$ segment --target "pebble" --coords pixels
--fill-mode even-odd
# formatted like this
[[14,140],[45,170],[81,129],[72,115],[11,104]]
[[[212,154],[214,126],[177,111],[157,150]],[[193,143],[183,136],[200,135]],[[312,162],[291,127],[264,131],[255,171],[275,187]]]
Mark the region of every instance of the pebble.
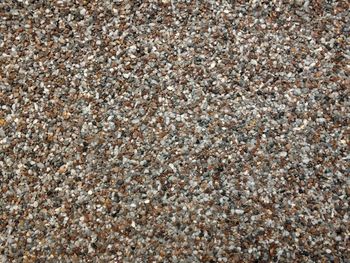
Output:
[[349,262],[348,236],[349,230],[349,82],[349,6],[347,1],[208,1],[180,0],[140,1],[17,1],[3,0],[0,6],[0,262],[313,262]]

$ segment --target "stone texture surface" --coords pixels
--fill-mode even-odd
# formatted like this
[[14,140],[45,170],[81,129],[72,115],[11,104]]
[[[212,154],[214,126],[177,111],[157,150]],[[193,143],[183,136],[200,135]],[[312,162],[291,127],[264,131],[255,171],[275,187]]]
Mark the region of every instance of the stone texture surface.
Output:
[[349,262],[349,194],[349,156],[350,18],[348,1],[317,0],[313,1],[177,1],[173,0],[151,1],[31,1],[1,0],[0,5],[0,262],[254,262]]

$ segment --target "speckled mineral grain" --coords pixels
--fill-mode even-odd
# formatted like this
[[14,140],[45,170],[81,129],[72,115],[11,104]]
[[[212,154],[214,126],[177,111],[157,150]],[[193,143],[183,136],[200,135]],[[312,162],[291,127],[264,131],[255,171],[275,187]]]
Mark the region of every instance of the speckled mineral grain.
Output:
[[306,0],[232,1],[196,0],[92,1],[0,0],[0,262],[278,262],[350,262],[349,242],[350,226],[349,212],[350,190],[349,169],[350,5],[346,0]]

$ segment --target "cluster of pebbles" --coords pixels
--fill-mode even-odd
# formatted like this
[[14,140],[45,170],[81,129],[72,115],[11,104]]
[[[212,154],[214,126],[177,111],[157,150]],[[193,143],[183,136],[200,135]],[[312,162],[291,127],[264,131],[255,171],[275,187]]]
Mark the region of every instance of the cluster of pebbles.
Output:
[[284,1],[202,0],[89,1],[1,0],[0,5],[0,262],[253,262],[349,262],[350,200],[349,162],[350,6],[347,0]]

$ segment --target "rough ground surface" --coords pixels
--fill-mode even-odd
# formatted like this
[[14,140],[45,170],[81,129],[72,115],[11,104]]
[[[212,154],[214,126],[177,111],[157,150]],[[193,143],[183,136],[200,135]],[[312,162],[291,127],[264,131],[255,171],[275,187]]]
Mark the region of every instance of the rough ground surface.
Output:
[[349,154],[350,18],[348,1],[169,1],[29,1],[1,0],[0,5],[0,262],[249,262],[253,261],[306,262],[349,262]]

